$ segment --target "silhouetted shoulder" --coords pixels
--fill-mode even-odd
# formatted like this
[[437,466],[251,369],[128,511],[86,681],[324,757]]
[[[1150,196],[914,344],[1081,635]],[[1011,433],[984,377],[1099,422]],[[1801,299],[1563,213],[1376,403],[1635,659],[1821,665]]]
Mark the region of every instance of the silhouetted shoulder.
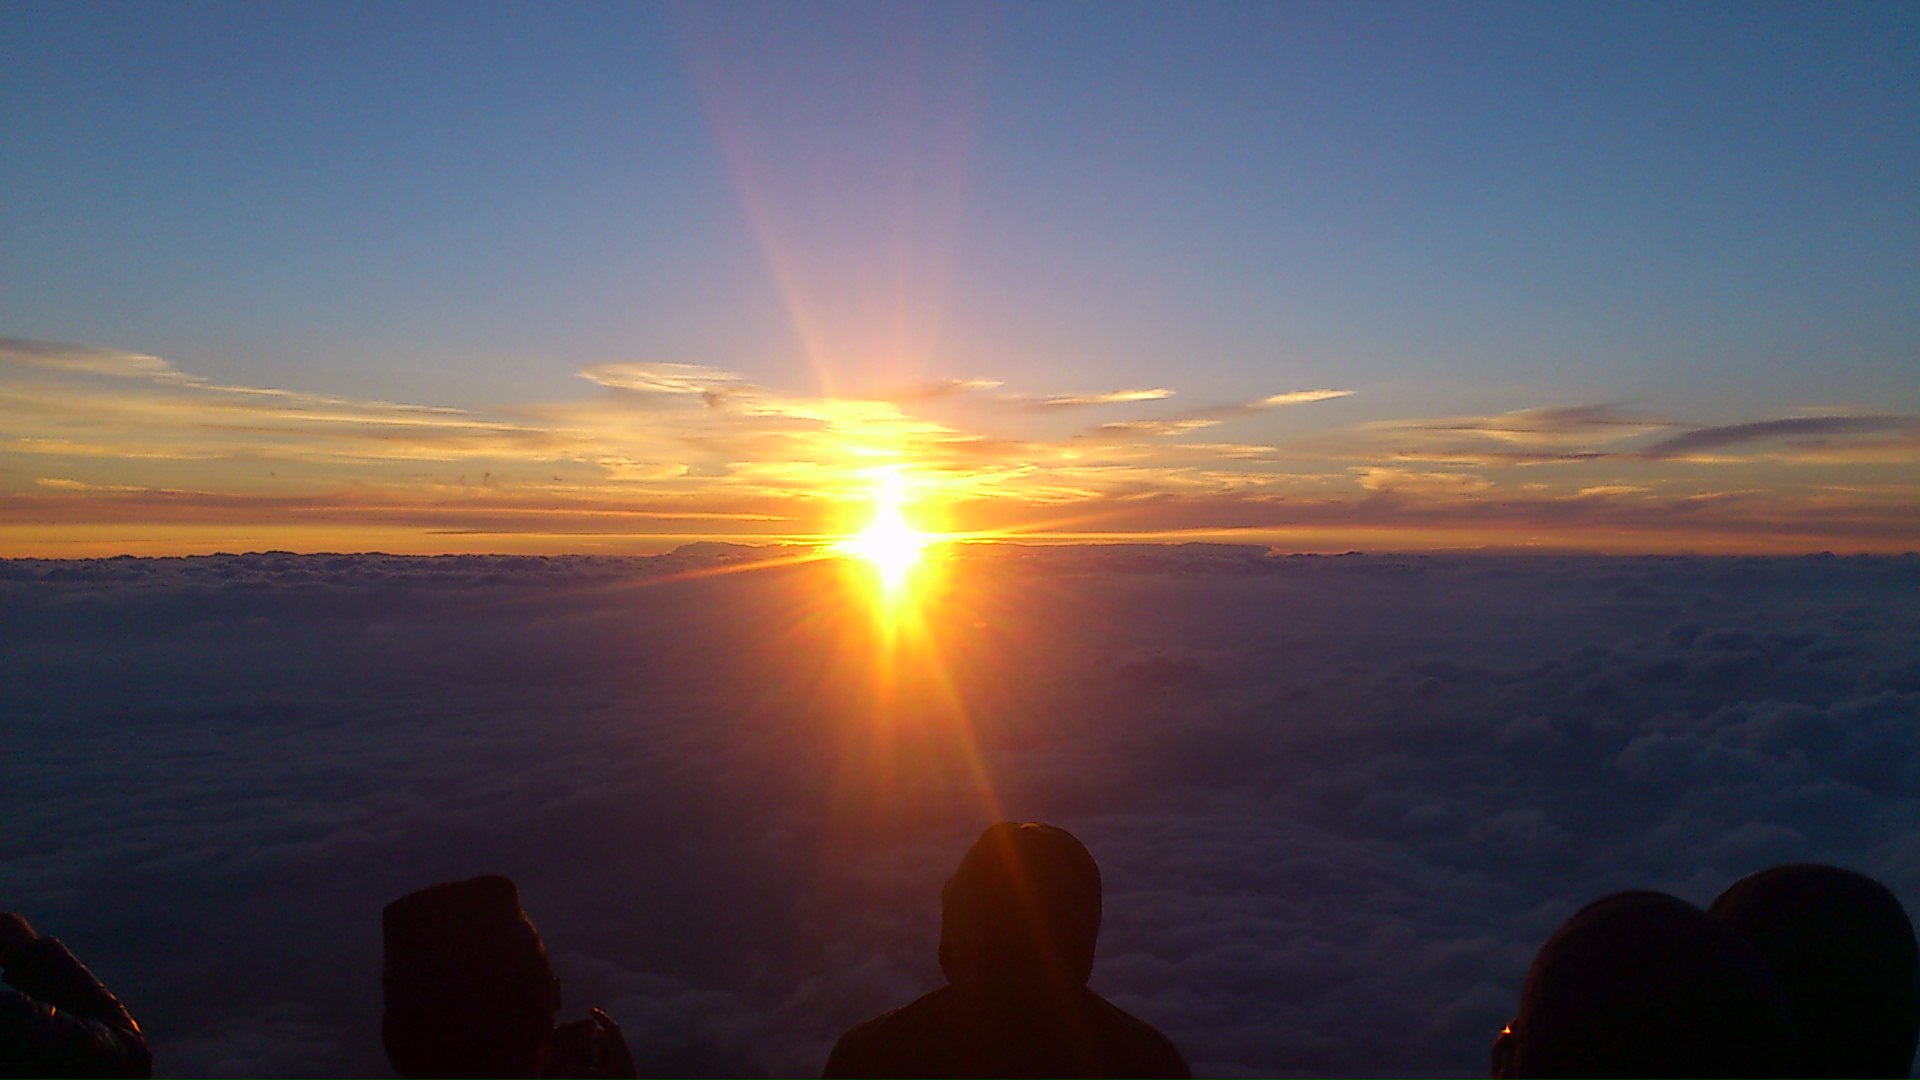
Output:
[[1110,1029],[1128,1031],[1127,1041],[1132,1048],[1131,1058],[1140,1064],[1139,1070],[1114,1074],[1143,1077],[1189,1078],[1193,1075],[1189,1065],[1170,1039],[1154,1027],[1105,1000],[1094,995],[1099,1005],[1112,1014]]
[[923,1014],[915,1011],[929,999],[948,992],[948,988],[942,988],[900,1008],[881,1014],[846,1031],[836,1043],[823,1070],[823,1078],[869,1078],[901,1075],[897,1068],[889,1070],[888,1062],[897,1056],[888,1052],[903,1041],[911,1042],[915,1019]]
[[1081,986],[1055,986],[1038,995],[1029,987],[977,985],[947,986],[850,1029],[835,1046],[823,1071],[823,1077],[1095,1077],[1190,1078],[1189,1066],[1171,1041],[1156,1029]]

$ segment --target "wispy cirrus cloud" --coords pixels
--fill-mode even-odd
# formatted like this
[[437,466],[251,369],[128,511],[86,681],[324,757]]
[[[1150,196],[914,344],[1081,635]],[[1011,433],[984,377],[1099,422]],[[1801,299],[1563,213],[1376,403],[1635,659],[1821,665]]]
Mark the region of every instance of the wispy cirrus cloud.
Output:
[[948,399],[971,393],[995,390],[1005,384],[1001,380],[989,379],[966,379],[952,378],[916,385],[886,390],[870,395],[878,399],[902,403],[936,401]]
[[[1162,401],[1176,396],[1176,390],[1164,387],[1149,387],[1096,392],[1041,396],[1013,393],[999,394],[1000,400],[1031,410],[1045,412]],[[1305,390],[1278,392],[1255,400],[1195,408],[1169,420],[1210,419],[1215,421],[1287,406],[1307,404],[1352,396],[1353,390],[1321,388]]]
[[69,345],[21,339],[0,339],[0,360],[24,367],[37,367],[55,371],[100,375],[200,382],[176,370],[169,362],[157,356],[88,346]]
[[1574,443],[1613,443],[1675,426],[1671,421],[1620,414],[1618,404],[1595,404],[1574,406],[1524,409],[1482,417],[1459,417],[1390,422],[1378,426],[1380,430],[1485,439],[1500,443],[1528,446],[1562,446]]
[[1166,437],[1183,435],[1189,432],[1215,426],[1222,421],[1212,418],[1187,417],[1170,419],[1149,419],[1112,422],[1100,425],[1088,434],[1095,438],[1104,437],[1122,439],[1138,436]]
[[1674,427],[1673,421],[1622,414],[1616,405],[1599,404],[1525,409],[1489,415],[1397,419],[1366,422],[1352,429],[1324,436],[1302,448],[1336,457],[1359,455],[1386,460],[1473,465],[1574,463],[1601,460],[1618,451],[1621,443]]
[[1305,390],[1278,392],[1255,400],[1204,407],[1182,414],[1181,419],[1204,420],[1221,422],[1240,417],[1254,416],[1272,410],[1336,400],[1353,396],[1353,390],[1323,388]]
[[1899,460],[1920,460],[1920,416],[1882,415],[1830,415],[1787,418],[1741,424],[1694,428],[1639,450],[1641,456],[1656,460],[1679,459],[1716,460],[1731,456],[1731,452],[1757,446],[1771,447],[1787,456],[1821,457],[1844,452],[1848,444],[1863,442],[1860,436],[1873,437],[1868,444],[1876,451],[1893,451]]
[[[1252,416],[1273,409],[1339,399],[1353,395],[1351,390],[1316,389],[1277,393],[1252,401],[1199,408],[1168,416],[1105,422],[1075,437],[1084,440],[1117,442],[1140,438],[1170,439],[1225,423],[1236,418]],[[1046,400],[1043,406],[1124,403],[1141,402],[1171,396],[1172,390],[1140,390]]]
[[656,394],[704,394],[725,392],[745,385],[744,379],[736,374],[708,366],[679,363],[611,363],[587,366],[579,372],[580,377],[611,389]]
[[1048,396],[1032,401],[1033,407],[1041,409],[1060,409],[1119,404],[1128,404],[1165,399],[1174,396],[1174,390],[1156,387],[1139,389],[1125,389],[1095,393]]
[[1245,411],[1252,411],[1333,400],[1354,395],[1354,391],[1342,389],[1321,388],[1316,389],[1276,393],[1239,407]]
[[1367,491],[1386,496],[1412,496],[1429,500],[1451,500],[1466,496],[1478,496],[1494,490],[1495,484],[1483,476],[1454,472],[1417,472],[1385,466],[1365,466],[1354,469],[1358,484]]
[[110,447],[118,436],[196,436],[179,440],[189,455],[194,444],[268,442],[275,434],[341,444],[370,443],[369,452],[378,457],[391,449],[392,435],[403,431],[407,438],[430,439],[442,434],[455,444],[463,437],[534,435],[536,430],[456,408],[337,397],[277,389],[222,385],[182,372],[166,360],[149,355],[0,338],[0,406],[7,414],[13,440],[45,438],[56,444],[81,445],[93,438]]
[[1615,405],[1603,404],[1518,410],[1489,416],[1377,421],[1325,439],[1319,447],[1337,456],[1367,453],[1401,460],[1470,465],[1572,464],[1613,461],[1694,462],[1858,463],[1920,461],[1920,417],[1846,412],[1782,418],[1727,425],[1693,426],[1680,420],[1628,414]]

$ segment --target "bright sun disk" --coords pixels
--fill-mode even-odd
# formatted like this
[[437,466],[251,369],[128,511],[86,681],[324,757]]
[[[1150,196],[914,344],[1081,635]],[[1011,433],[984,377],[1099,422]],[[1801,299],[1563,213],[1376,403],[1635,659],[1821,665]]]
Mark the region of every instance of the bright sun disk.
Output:
[[888,474],[877,484],[873,496],[872,516],[859,532],[848,537],[835,547],[841,554],[863,560],[871,566],[888,592],[898,591],[933,539],[910,524],[904,512],[898,477]]
[[889,588],[897,587],[919,561],[929,541],[927,535],[913,529],[896,510],[879,514],[859,533],[849,538],[842,546],[843,552],[865,560],[871,564]]

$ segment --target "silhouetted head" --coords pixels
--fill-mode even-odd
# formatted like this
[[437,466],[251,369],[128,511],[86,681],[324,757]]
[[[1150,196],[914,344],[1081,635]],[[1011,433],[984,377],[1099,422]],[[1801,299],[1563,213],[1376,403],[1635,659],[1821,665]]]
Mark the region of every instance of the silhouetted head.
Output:
[[1709,912],[1730,924],[1759,950],[1783,986],[1795,1015],[1805,1076],[1908,1077],[1920,1035],[1920,957],[1911,923],[1897,898],[1879,882],[1860,874],[1828,866],[1796,865],[1768,869],[1735,883],[1713,903]]
[[1657,892],[1624,892],[1598,900],[1570,917],[1543,945],[1528,972],[1517,1016],[1495,1045],[1492,1075],[1524,1077],[1620,1076],[1625,1077],[1775,1077],[1795,1075],[1797,1063],[1792,1023],[1784,995],[1757,952],[1727,925],[1679,899]]
[[943,918],[939,960],[950,983],[1000,974],[1049,975],[1083,983],[1089,978],[1101,919],[1101,883],[1098,869],[1088,850],[1067,831],[1046,824],[1002,822],[987,829],[967,853],[942,893]]
[[538,932],[523,912],[512,880],[490,876],[432,886],[392,902],[384,909],[383,1038],[390,1063],[402,1077],[520,1077],[537,1075],[558,1007],[557,984]]

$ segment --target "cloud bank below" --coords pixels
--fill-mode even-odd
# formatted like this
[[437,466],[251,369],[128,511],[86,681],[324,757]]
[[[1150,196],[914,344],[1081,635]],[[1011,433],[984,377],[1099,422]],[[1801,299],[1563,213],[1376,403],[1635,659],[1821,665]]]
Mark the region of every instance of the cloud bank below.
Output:
[[13,847],[0,867],[0,894],[72,944],[134,1006],[171,1074],[385,1074],[378,1038],[379,905],[425,882],[492,871],[514,875],[557,960],[570,1009],[609,1007],[653,1074],[811,1074],[843,1027],[935,985],[938,887],[978,828],[1000,817],[1053,820],[1082,836],[1100,861],[1109,893],[1094,986],[1175,1037],[1203,1075],[1479,1074],[1538,942],[1580,903],[1614,888],[1657,887],[1703,903],[1737,876],[1780,861],[1830,861],[1878,876],[1919,912],[1920,562],[1913,558],[1272,557],[1253,547],[970,548],[950,567],[951,587],[914,647],[887,651],[829,563],[741,570],[755,553],[708,545],[656,559],[294,556],[0,562],[0,711],[12,748],[0,770]]

